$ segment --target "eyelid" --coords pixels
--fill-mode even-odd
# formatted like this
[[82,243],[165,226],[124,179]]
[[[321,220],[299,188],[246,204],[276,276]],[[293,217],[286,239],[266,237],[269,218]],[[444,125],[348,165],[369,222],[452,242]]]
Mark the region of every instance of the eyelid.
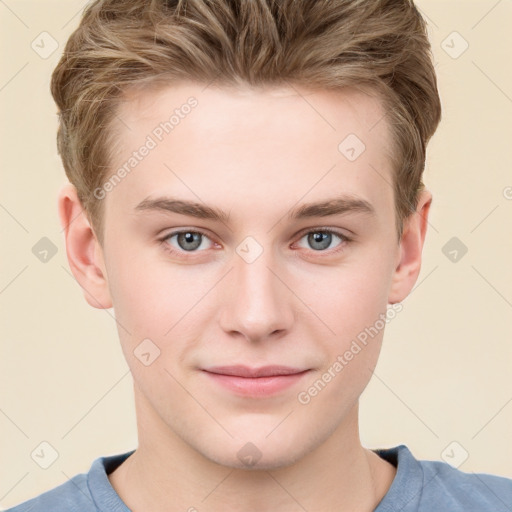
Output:
[[319,226],[321,227],[306,228],[299,232],[296,236],[301,238],[305,235],[310,233],[321,232],[326,232],[334,234],[347,241],[351,241],[351,237],[342,232],[339,228],[335,228],[326,226]]

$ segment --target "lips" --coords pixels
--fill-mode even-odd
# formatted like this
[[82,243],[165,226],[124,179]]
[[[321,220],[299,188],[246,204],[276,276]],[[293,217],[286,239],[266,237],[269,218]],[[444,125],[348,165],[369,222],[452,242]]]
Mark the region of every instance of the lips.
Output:
[[288,389],[298,385],[299,383],[310,370],[300,368],[276,365],[255,368],[242,365],[236,365],[232,366],[219,366],[203,369],[204,375],[215,385],[233,394],[248,398],[262,399],[276,395],[281,393]]
[[291,375],[301,373],[307,370],[299,368],[276,365],[266,366],[258,368],[253,368],[242,365],[234,365],[230,366],[217,366],[204,369],[204,371],[217,374],[224,375],[251,378],[268,377],[282,375]]

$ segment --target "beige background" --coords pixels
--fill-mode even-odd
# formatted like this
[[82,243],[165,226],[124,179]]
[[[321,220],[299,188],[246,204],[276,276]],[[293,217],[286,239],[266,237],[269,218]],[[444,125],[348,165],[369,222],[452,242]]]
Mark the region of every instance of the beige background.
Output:
[[[512,155],[511,148],[512,94],[512,4],[508,1],[445,1],[423,0],[417,3],[428,20],[444,112],[441,125],[430,145],[425,180],[434,197],[422,269],[416,288],[404,302],[404,310],[387,327],[381,357],[373,378],[361,399],[361,433],[363,444],[371,448],[407,444],[417,458],[461,461],[466,450],[469,457],[458,467],[463,471],[495,473],[512,478],[512,264]],[[0,1],[0,31],[4,58],[0,70],[1,137],[1,177],[0,215],[3,254],[0,278],[0,307],[2,334],[0,425],[1,434],[0,504],[6,508],[66,481],[76,473],[87,471],[95,457],[127,451],[137,446],[131,379],[119,345],[112,310],[97,310],[88,306],[68,267],[56,205],[56,194],[65,177],[55,146],[56,109],[49,93],[49,79],[69,34],[77,26],[83,1]],[[42,469],[30,456],[46,440],[58,453],[58,459],[47,469]],[[32,40],[41,47],[42,31],[48,32],[58,43],[58,49],[44,60],[31,47]],[[43,236],[55,243],[57,253],[43,264],[31,250]],[[454,263],[441,250],[454,235],[469,249],[465,255]],[[470,44],[467,50],[455,59],[464,42],[451,32],[456,31]],[[445,447],[456,441],[454,451]],[[52,49],[46,38],[45,49]]]

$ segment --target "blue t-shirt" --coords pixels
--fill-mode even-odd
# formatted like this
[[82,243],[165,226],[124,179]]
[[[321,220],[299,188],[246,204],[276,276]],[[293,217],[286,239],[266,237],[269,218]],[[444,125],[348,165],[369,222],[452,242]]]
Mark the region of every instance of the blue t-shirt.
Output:
[[[512,479],[481,473],[467,473],[457,469],[444,462],[436,461],[417,460],[405,444],[391,448],[373,450],[381,457],[397,467],[396,475],[388,491],[377,507],[373,512],[512,512]],[[64,483],[6,511],[8,512],[131,512],[111,486],[107,476],[111,472],[136,450],[122,454],[98,458],[94,460],[88,473],[81,473]]]

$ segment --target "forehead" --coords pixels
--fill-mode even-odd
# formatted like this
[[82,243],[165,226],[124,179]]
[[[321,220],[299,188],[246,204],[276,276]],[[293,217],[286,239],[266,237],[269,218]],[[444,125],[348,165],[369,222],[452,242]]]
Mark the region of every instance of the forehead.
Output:
[[[311,121],[311,125],[324,124],[323,128],[329,128],[340,136],[349,125],[369,138],[369,132],[374,130],[377,137],[388,136],[387,123],[383,121],[385,113],[382,103],[375,91],[348,87],[340,90],[309,88],[302,86],[273,86],[251,87],[247,86],[231,87],[218,87],[190,82],[181,82],[168,86],[157,84],[145,88],[139,87],[125,91],[116,119],[122,124],[114,122],[113,126],[119,130],[127,129],[132,132],[131,122],[142,123],[168,120],[174,111],[179,111],[193,97],[200,108],[195,110],[194,119],[199,117],[203,128],[209,128],[206,121],[214,120],[218,133],[223,134],[243,122],[245,126],[258,127],[258,123],[272,121],[276,126],[280,122],[288,122],[291,115],[297,121]],[[266,125],[269,132],[272,126]],[[151,127],[146,125],[146,131]]]
[[[391,140],[382,104],[376,97],[355,89],[336,91],[309,89],[296,87],[234,88],[219,88],[192,83],[183,83],[170,86],[129,92],[117,113],[113,126],[117,147],[113,171],[127,162],[131,155],[150,140],[153,147],[144,158],[138,161],[128,177],[111,194],[133,208],[146,197],[165,191],[188,198],[215,204],[216,197],[236,194],[241,198],[240,207],[248,207],[252,201],[260,200],[279,205],[279,198],[290,197],[283,202],[290,206],[304,195],[309,202],[337,191],[362,196],[380,208],[392,197],[390,159]],[[230,197],[230,206],[236,208],[236,197]]]

